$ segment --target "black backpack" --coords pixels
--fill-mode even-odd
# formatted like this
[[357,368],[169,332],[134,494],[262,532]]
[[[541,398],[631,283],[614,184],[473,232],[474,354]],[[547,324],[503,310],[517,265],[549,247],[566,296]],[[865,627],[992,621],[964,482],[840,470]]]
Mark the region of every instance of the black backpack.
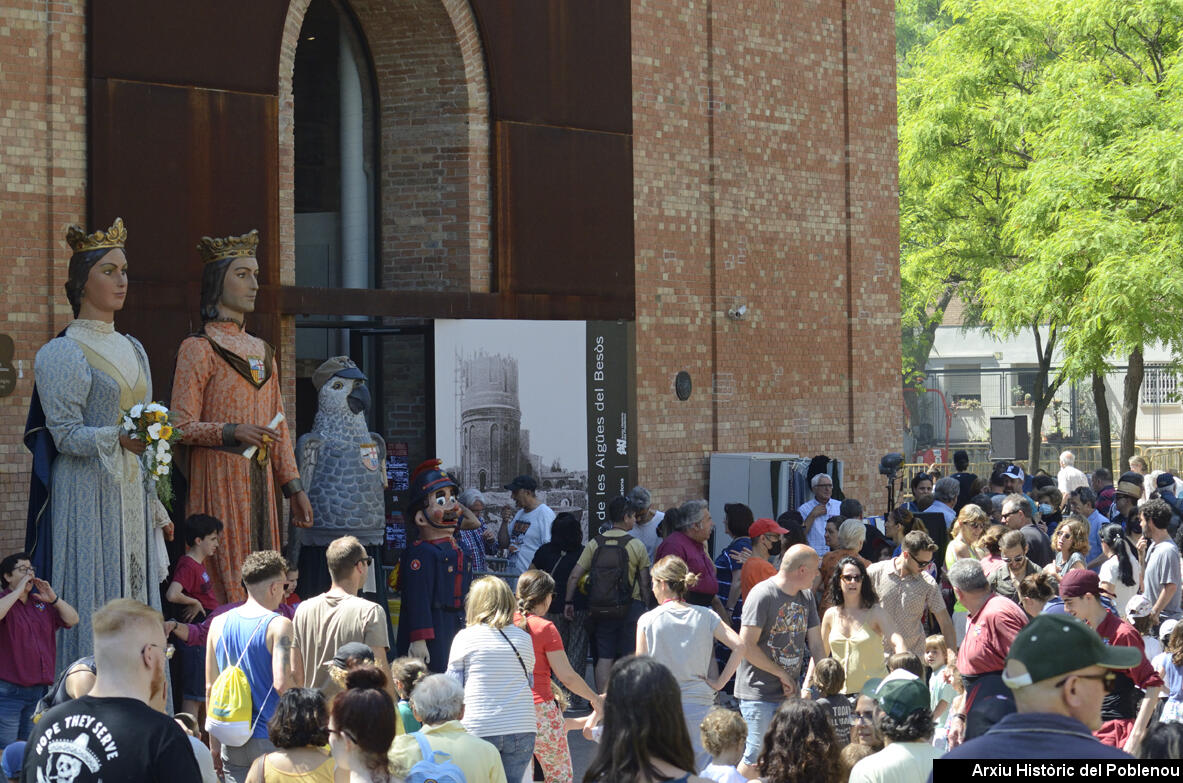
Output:
[[631,535],[611,536],[600,534],[594,538],[597,545],[590,564],[588,579],[588,601],[590,617],[598,619],[620,619],[626,616],[632,603],[633,587],[629,578],[629,561],[627,545],[633,539]]

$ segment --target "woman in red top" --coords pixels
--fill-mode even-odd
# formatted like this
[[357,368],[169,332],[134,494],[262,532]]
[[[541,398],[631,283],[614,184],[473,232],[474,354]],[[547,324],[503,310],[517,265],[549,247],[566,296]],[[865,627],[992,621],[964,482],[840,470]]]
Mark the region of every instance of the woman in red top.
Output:
[[547,572],[531,569],[518,578],[517,593],[519,613],[514,622],[525,620],[525,627],[533,642],[535,657],[532,688],[537,720],[537,731],[534,754],[543,769],[545,780],[554,783],[573,783],[572,761],[566,735],[563,712],[556,700],[551,681],[552,672],[566,688],[588,700],[597,712],[602,712],[602,700],[574,669],[566,656],[560,636],[554,624],[545,618],[554,594],[555,582]]

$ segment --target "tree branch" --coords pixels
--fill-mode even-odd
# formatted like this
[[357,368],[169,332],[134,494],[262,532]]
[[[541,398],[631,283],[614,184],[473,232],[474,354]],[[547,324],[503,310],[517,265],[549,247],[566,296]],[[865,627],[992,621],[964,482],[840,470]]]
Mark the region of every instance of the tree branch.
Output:
[[1144,79],[1151,83],[1157,83],[1156,81],[1149,78],[1140,64],[1121,47],[1118,41],[1117,32],[1117,28],[1110,25],[1105,25],[1110,29],[1111,33],[1112,46],[1105,46],[1111,51],[1123,57],[1130,62],[1142,77]]

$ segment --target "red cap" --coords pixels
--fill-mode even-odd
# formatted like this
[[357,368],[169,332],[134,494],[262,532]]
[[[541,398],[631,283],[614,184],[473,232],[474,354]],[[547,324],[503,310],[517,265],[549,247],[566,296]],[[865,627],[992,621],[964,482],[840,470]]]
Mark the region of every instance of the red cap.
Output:
[[788,531],[773,520],[768,518],[757,519],[749,528],[749,536],[753,538],[762,535],[769,533],[786,534]]
[[1081,597],[1090,593],[1100,596],[1099,578],[1097,574],[1087,569],[1075,569],[1067,573],[1062,577],[1059,588],[1060,598],[1067,598]]

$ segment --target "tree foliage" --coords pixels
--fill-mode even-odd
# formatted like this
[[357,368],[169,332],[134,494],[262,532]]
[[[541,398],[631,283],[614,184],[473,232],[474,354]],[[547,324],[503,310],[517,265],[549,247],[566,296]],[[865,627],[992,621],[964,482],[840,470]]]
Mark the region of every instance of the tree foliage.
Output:
[[[1036,385],[1033,441],[1037,450],[1042,413],[1064,379],[1082,379],[1104,369],[1106,357],[1115,353],[1140,360],[1143,345],[1160,340],[1178,351],[1183,333],[1183,233],[1183,0],[946,0],[941,9],[953,19],[948,28],[908,54],[914,68],[900,83],[901,258],[905,313],[932,313],[951,286],[972,305],[971,313],[1001,336],[1030,331],[1036,339],[1041,373]],[[1127,381],[1123,435],[1132,441],[1141,373],[1135,387]],[[1053,375],[1050,369],[1055,348],[1062,350],[1063,364]]]

